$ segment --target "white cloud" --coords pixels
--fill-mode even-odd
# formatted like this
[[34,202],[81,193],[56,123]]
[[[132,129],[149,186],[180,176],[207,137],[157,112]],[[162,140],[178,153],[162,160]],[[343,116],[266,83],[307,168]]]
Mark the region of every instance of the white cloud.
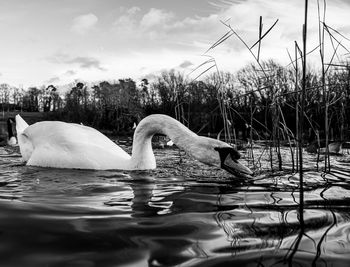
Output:
[[[302,26],[304,22],[304,8],[303,1],[296,1],[282,0],[278,1],[262,0],[246,0],[246,1],[235,4],[221,13],[220,16],[225,18],[230,18],[230,24],[250,46],[258,40],[259,18],[261,15],[263,19],[263,32],[267,31],[270,26],[278,19],[279,21],[269,34],[262,40],[262,45],[261,52],[263,57],[268,58],[273,58],[282,62],[280,63],[285,63],[290,62],[286,51],[287,47],[291,52],[294,51],[294,41],[297,41],[300,46],[302,46]],[[326,13],[326,22],[331,26],[337,29],[346,24],[349,10],[349,4],[336,0],[334,2],[328,3]],[[307,48],[309,52],[319,44],[318,35],[319,20],[317,9],[317,1],[309,2],[308,17],[308,44]],[[242,51],[246,49],[235,37],[223,44],[223,47],[229,47],[237,52],[239,46]],[[329,38],[327,34],[325,46],[326,46],[326,57],[329,58],[333,52],[332,46],[329,42]],[[318,50],[308,57],[312,59],[319,60],[319,55]],[[343,32],[346,36],[349,33]]]
[[98,20],[97,16],[91,13],[87,14],[81,15],[75,18],[74,18],[72,27],[71,28],[72,31],[79,34],[84,34],[88,32],[90,30],[97,24]]
[[51,78],[46,81],[46,83],[52,84],[53,83],[57,83],[61,81],[61,79],[57,76],[55,76]]
[[[67,54],[59,52],[45,59],[49,62],[56,64],[65,64],[67,65],[74,64],[78,65],[81,69],[97,69],[101,71],[106,71],[106,69],[105,68],[101,66],[101,64],[100,60],[94,57],[88,56],[75,56],[73,57]],[[74,71],[70,70],[65,73],[68,75],[74,75],[75,73]]]
[[132,7],[131,8],[126,10],[126,13],[130,15],[134,15],[140,11],[142,10],[138,7],[136,6]]
[[184,69],[189,67],[194,65],[193,64],[191,61],[187,60],[183,61],[179,66],[179,67]]
[[[229,19],[230,24],[250,46],[258,39],[259,17],[263,17],[263,33],[279,18],[277,25],[262,41],[261,59],[274,58],[283,64],[289,61],[286,47],[293,54],[295,40],[301,45],[301,37],[303,18],[303,0],[281,0],[277,1],[265,0],[225,0],[225,6],[215,8],[201,16],[195,15],[204,13],[193,11],[181,1],[173,10],[170,4],[166,10],[163,5],[151,5],[146,0],[138,6],[121,7],[117,4],[107,4],[98,6],[98,13],[94,13],[89,5],[77,6],[71,0],[63,13],[58,8],[42,15],[38,7],[27,13],[31,17],[21,16],[16,13],[0,11],[1,17],[0,29],[5,35],[3,39],[9,40],[0,52],[0,68],[2,73],[1,80],[19,84],[35,84],[56,76],[61,79],[60,83],[73,78],[102,79],[113,77],[117,74],[123,76],[129,75],[133,77],[141,72],[138,68],[145,67],[141,74],[161,69],[186,66],[185,61],[188,60],[194,64],[186,68],[194,67],[208,58],[199,56],[229,30],[220,21]],[[221,70],[235,71],[254,59],[237,37],[233,36],[208,53],[214,56]],[[349,0],[327,0],[327,23],[349,38],[350,28],[348,21],[350,6]],[[318,44],[318,23],[316,1],[310,1],[309,6],[309,32],[308,41],[310,50]],[[26,46],[23,46],[23,41],[32,35],[37,39],[37,43],[26,42]],[[19,18],[29,22],[27,28],[17,21]],[[70,14],[79,10],[81,16],[76,16],[74,21]],[[350,47],[350,43],[338,36],[344,46]],[[70,51],[66,54],[56,54],[50,57],[56,51]],[[3,18],[7,13],[14,17],[13,20]],[[72,31],[67,36],[67,25],[64,21],[68,22],[68,29]],[[326,46],[331,48],[328,36]],[[66,72],[73,68],[77,73]],[[97,28],[93,35],[87,33]],[[80,34],[86,34],[82,42]],[[327,53],[327,61],[333,53]],[[314,56],[320,58],[317,50]],[[134,52],[143,53],[135,56]],[[198,3],[198,11],[202,7]]]
[[130,34],[137,32],[138,28],[138,21],[137,19],[141,9],[135,6],[130,8],[121,7],[120,10],[122,14],[122,15],[117,18],[114,22],[113,25],[115,30],[117,30],[119,36],[121,34],[124,36],[128,39],[130,39]]
[[[154,33],[158,35],[158,39],[162,38],[167,45],[181,42],[189,46],[192,45],[192,49],[198,49],[198,53],[202,53],[227,32],[229,28],[223,25],[220,21],[227,21],[234,30],[250,45],[254,44],[258,40],[259,22],[260,15],[263,19],[263,33],[267,31],[278,18],[279,21],[269,34],[262,40],[261,55],[261,59],[265,60],[270,58],[274,59],[283,64],[289,64],[289,59],[286,49],[294,52],[294,41],[298,42],[301,47],[302,43],[302,27],[304,20],[304,6],[301,0],[297,1],[282,0],[278,1],[262,0],[247,0],[243,1],[232,1],[232,6],[226,6],[218,12],[207,16],[199,17],[188,17],[181,20],[169,16],[167,20],[163,20],[162,27],[158,27]],[[248,61],[254,61],[254,59],[244,45],[235,35],[222,43],[217,47],[208,53],[215,57],[219,66],[229,70],[234,71],[244,66]],[[335,0],[332,4],[328,3],[327,9],[326,20],[329,25],[340,31],[346,36],[350,36],[350,27],[345,27],[350,8],[349,4],[343,1]],[[318,35],[318,26],[317,3],[313,2],[309,4],[308,37],[308,52],[319,44]],[[326,44],[326,57],[329,61],[333,51],[332,46],[327,35]],[[319,61],[319,55],[318,50],[309,56],[312,63]],[[350,42],[345,42],[344,38],[338,36],[340,40],[344,40],[343,44],[349,47]]]
[[113,24],[114,25],[120,29],[120,30],[128,32],[135,26],[137,22],[135,17],[141,10],[140,8],[135,6],[128,9],[122,8],[121,7],[121,12],[124,14],[117,18]]
[[164,10],[153,8],[151,8],[148,13],[146,13],[143,17],[140,22],[140,26],[146,28],[150,28],[156,26],[163,25],[163,26],[175,17],[175,16],[172,12],[168,12]]
[[72,70],[69,70],[65,72],[64,75],[68,76],[72,76],[76,75],[76,71]]

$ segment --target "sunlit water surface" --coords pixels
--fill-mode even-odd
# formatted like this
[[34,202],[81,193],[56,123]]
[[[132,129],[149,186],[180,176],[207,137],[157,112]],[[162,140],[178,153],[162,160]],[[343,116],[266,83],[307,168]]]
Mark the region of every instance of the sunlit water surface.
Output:
[[[182,155],[181,163],[179,153],[176,149],[155,149],[159,168],[151,171],[95,171],[69,170],[29,167],[23,165],[18,153],[10,154],[0,147],[0,266],[180,266],[350,266],[350,157],[347,153],[332,158],[333,166],[332,173],[325,175],[312,171],[305,172],[305,206],[299,206],[299,189],[298,176],[289,173],[259,174],[249,181],[238,180],[226,172],[205,166]],[[306,155],[309,166],[315,166],[315,156]],[[303,217],[297,216],[300,208],[304,210]]]

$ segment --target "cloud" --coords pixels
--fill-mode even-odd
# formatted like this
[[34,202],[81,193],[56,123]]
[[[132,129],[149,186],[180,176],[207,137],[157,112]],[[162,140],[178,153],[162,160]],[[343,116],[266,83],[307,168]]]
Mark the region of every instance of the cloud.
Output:
[[[101,66],[101,62],[97,59],[93,57],[81,56],[76,57],[72,57],[67,54],[63,53],[58,53],[46,59],[51,63],[58,64],[78,64],[80,68],[85,69],[92,69],[94,68],[102,71],[106,71],[106,69]],[[77,73],[72,70],[70,70],[65,73],[68,75],[73,75]]]
[[85,34],[89,31],[97,24],[98,20],[97,16],[91,13],[87,14],[81,15],[75,18],[74,18],[72,27],[71,28],[72,31],[79,34]]
[[[260,60],[272,58],[283,64],[289,64],[289,58],[286,49],[294,51],[295,40],[300,46],[302,42],[302,26],[304,22],[304,6],[297,1],[282,0],[278,1],[262,0],[231,0],[230,4],[207,16],[182,17],[169,11],[152,8],[141,18],[138,36],[143,39],[143,44],[151,47],[155,40],[161,40],[161,45],[175,51],[181,51],[184,59],[189,58],[188,53],[198,54],[204,52],[230,29],[219,21],[227,21],[230,25],[249,46],[253,44],[258,40],[259,26],[259,16],[263,17],[263,34],[278,18],[278,23],[262,41]],[[254,59],[241,41],[234,35],[207,53],[215,58],[219,67],[226,70],[235,71]],[[350,35],[350,27],[345,27],[349,10],[349,4],[336,0],[332,5],[328,4],[326,19],[330,26],[338,30],[346,36]],[[319,44],[318,35],[319,20],[317,14],[317,4],[314,2],[309,4],[308,38],[308,52]],[[332,56],[332,44],[328,42],[327,47],[331,49],[326,54],[328,61]],[[319,61],[319,54],[314,52],[311,56]],[[184,68],[188,67],[185,63],[180,61],[179,67]],[[253,51],[256,55],[257,45]],[[349,47],[349,41],[345,46]],[[342,40],[345,38],[337,37]]]
[[46,81],[46,82],[50,84],[55,83],[56,83],[60,82],[60,78],[57,76],[55,76],[53,77]]
[[146,47],[150,48],[154,47],[154,41],[157,40],[161,41],[164,47],[176,47],[180,46],[185,49],[197,47],[194,43],[197,39],[199,40],[204,38],[208,40],[208,32],[214,32],[221,27],[220,20],[217,15],[211,15],[207,17],[188,17],[182,18],[177,14],[171,11],[164,9],[151,8],[146,10],[142,10],[138,7],[133,7],[129,9],[121,8],[122,15],[117,18],[113,24],[115,32],[113,32],[113,36],[118,36],[118,45],[125,44],[129,47],[142,42],[141,49]]
[[151,8],[148,13],[146,13],[143,17],[140,22],[140,26],[145,28],[149,28],[160,25],[164,25],[174,18],[175,16],[172,12],[168,12],[164,10],[153,8]]
[[79,65],[80,67],[85,69],[94,68],[104,71],[106,70],[105,68],[101,67],[101,65],[100,61],[94,58],[90,57],[76,57],[71,59],[66,63],[75,63]]
[[126,13],[129,15],[134,15],[140,11],[142,10],[138,7],[136,6],[132,7],[131,8],[126,10]]
[[76,71],[70,70],[69,70],[63,74],[67,76],[72,76],[76,75]]
[[135,6],[128,9],[124,8],[122,8],[120,9],[123,15],[122,15],[117,19],[115,21],[113,24],[113,25],[118,27],[119,28],[127,31],[135,26],[137,22],[135,17],[141,10],[140,8]]
[[46,83],[55,84],[53,83],[58,83],[64,80],[66,78],[64,77],[69,77],[73,76],[77,74],[76,71],[72,70],[69,70],[65,72],[64,73],[59,75],[60,76],[55,76],[47,80]]
[[[302,26],[304,22],[304,5],[300,5],[300,1],[294,1],[282,0],[278,1],[260,0],[247,0],[242,2],[238,2],[221,13],[221,17],[231,18],[229,23],[250,46],[257,41],[259,26],[259,17],[262,16],[263,20],[263,34],[278,18],[278,22],[276,25],[262,41],[261,54],[264,58],[273,58],[288,64],[289,60],[286,50],[294,51],[294,45],[296,40],[301,47],[302,41]],[[327,4],[326,17],[327,24],[336,29],[340,29],[342,25],[346,25],[349,10],[349,6],[339,1],[335,1],[331,4]],[[317,2],[314,1],[309,3],[308,14],[308,45],[307,50],[309,51],[315,48],[319,43],[319,23]],[[237,52],[246,50],[242,44],[236,38],[232,38],[227,42],[225,42],[224,47],[230,47]],[[326,59],[330,59],[332,55],[332,45],[329,41],[328,34],[325,39]],[[310,54],[309,58],[319,59],[319,53],[315,52]],[[321,2],[321,13],[322,11],[322,0]],[[346,32],[341,32],[346,35]]]
[[215,33],[219,29],[223,28],[220,22],[221,17],[216,14],[202,17],[198,16],[192,17],[184,17],[171,11],[164,9],[150,8],[144,12],[138,8],[134,8],[131,10],[123,9],[123,16],[120,16],[114,23],[116,32],[113,34],[118,37],[118,44],[123,43],[128,40],[128,45],[132,45],[141,41],[144,45],[140,48],[150,47],[154,47],[154,41],[159,40],[164,47],[170,47],[174,48],[180,46],[184,49],[189,49],[198,48],[195,42],[199,43],[212,41],[213,34],[210,37],[210,33]]
[[193,63],[187,60],[186,60],[180,64],[179,67],[182,68],[186,68],[193,65]]

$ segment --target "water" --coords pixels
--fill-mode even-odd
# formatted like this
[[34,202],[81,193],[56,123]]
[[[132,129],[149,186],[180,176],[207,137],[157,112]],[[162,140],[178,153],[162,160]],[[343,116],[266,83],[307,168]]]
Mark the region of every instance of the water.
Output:
[[[10,154],[0,147],[0,163],[2,171],[0,177],[0,266],[185,266],[273,266],[349,266],[350,260],[350,156],[346,154],[332,159],[334,166],[332,174],[323,175],[314,171],[305,172],[305,202],[303,206],[299,206],[298,176],[284,173],[261,173],[249,181],[238,180],[223,171],[205,166],[182,155],[182,163],[177,149],[156,149],[155,153],[158,160],[158,169],[150,171],[93,171],[50,169],[23,166],[18,153]],[[307,163],[314,165],[315,156],[308,156]],[[304,210],[304,217],[297,216],[299,208]]]

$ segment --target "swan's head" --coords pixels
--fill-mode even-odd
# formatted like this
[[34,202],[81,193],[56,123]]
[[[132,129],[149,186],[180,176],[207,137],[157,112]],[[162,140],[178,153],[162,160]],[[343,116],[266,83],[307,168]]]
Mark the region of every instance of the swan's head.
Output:
[[219,153],[220,161],[220,166],[221,168],[238,177],[250,177],[253,173],[250,169],[240,163],[238,160],[241,156],[239,152],[232,147],[215,147],[217,148],[213,148]]
[[245,166],[238,161],[241,156],[239,152],[231,146],[226,143],[219,140],[214,139],[205,137],[199,137],[197,142],[192,145],[191,153],[193,157],[202,162],[207,164],[219,167],[238,177],[250,177],[253,173],[250,169]]

